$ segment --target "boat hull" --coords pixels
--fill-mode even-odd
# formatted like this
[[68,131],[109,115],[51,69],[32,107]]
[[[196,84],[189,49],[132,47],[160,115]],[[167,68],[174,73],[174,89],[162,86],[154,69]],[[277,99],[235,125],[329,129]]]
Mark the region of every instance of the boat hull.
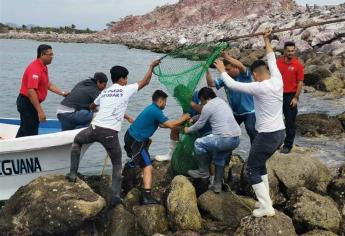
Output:
[[[13,138],[19,127],[17,124],[13,124],[16,120],[7,119],[7,120],[2,119],[0,122],[0,136],[6,138],[0,140],[0,200],[4,200],[8,199],[22,186],[27,184],[34,179],[40,176],[51,174],[66,174],[70,168],[70,152],[74,138],[82,129],[61,132],[58,121],[51,121],[51,127],[46,128],[42,128],[42,135],[29,136],[20,138]],[[82,147],[81,156],[82,157],[89,145],[86,145]]]

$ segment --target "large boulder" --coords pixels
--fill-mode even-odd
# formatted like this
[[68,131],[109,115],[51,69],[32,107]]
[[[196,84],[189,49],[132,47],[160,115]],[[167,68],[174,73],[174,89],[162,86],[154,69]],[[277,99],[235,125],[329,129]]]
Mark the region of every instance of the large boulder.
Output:
[[283,204],[287,195],[299,187],[305,187],[311,190],[323,193],[327,193],[327,188],[332,179],[331,173],[327,167],[319,161],[313,157],[314,153],[308,150],[294,148],[292,152],[287,155],[276,152],[267,162],[267,167],[269,176],[271,197],[275,204]]
[[302,114],[297,116],[296,123],[296,127],[297,129],[302,135],[314,137],[316,136],[323,135],[327,136],[338,135],[343,134],[344,130],[340,121],[337,117],[328,116],[327,114],[319,113],[310,113],[308,114]]
[[307,66],[305,67],[304,76],[304,84],[308,86],[312,86],[316,88],[318,88],[318,85],[320,81],[328,77],[330,77],[332,76],[332,72],[330,71],[328,67],[312,64],[312,65]]
[[[170,183],[173,177],[173,174],[171,170],[169,161],[164,162],[160,162],[154,161],[152,167],[153,167],[152,186],[152,194],[154,197],[162,202],[165,202],[167,191],[169,189]],[[134,188],[140,189],[142,184],[142,169],[138,167],[130,167],[126,164],[123,171],[123,176],[124,176],[122,185],[125,195]]]
[[241,219],[246,216],[250,215],[255,203],[253,199],[237,195],[231,192],[223,192],[219,194],[215,194],[215,193],[211,191],[207,191],[198,198],[198,204],[201,210],[207,213],[212,219],[226,223],[230,227],[235,229],[239,224]]
[[133,209],[134,215],[135,215],[141,229],[144,233],[146,235],[150,236],[155,233],[163,233],[167,231],[168,229],[168,223],[166,213],[166,211],[164,207],[160,205],[145,205],[141,206],[135,206]]
[[276,216],[272,217],[265,217],[257,218],[252,216],[248,216],[242,219],[240,225],[237,229],[234,235],[239,236],[258,236],[256,235],[265,236],[297,236],[292,221],[288,216],[283,213],[276,210]]
[[338,209],[336,204],[330,197],[322,196],[311,191],[303,187],[297,189],[295,193],[292,195],[287,204],[287,208],[290,212],[297,232],[300,233],[304,233],[309,230],[318,229],[323,229],[335,232],[339,230],[341,220],[341,216]]
[[109,205],[111,198],[112,194],[111,185],[111,176],[107,175],[93,175],[89,176],[85,175],[78,175],[79,178],[89,185],[90,188],[96,193],[105,199],[107,203],[107,205]]
[[[332,181],[329,186],[328,194],[339,204],[341,205],[345,204],[345,174],[344,176],[345,171],[345,166],[344,166],[339,169],[339,173]],[[343,172],[344,170],[344,173],[341,172]]]
[[162,203],[165,202],[170,185],[171,182],[173,178],[173,175],[171,167],[170,162],[164,161],[166,162],[160,162],[154,161],[153,164],[152,191],[153,189],[152,193],[154,197],[162,202]]
[[302,236],[336,236],[338,235],[330,231],[320,230],[314,230],[312,231],[311,231],[301,235]]
[[179,175],[175,177],[171,183],[171,188],[167,198],[167,205],[168,215],[174,226],[178,230],[200,230],[202,226],[202,219],[199,211],[197,205],[197,201],[195,189],[188,179],[184,176]]
[[124,206],[129,210],[132,211],[134,206],[140,205],[140,203],[141,193],[139,189],[135,188],[131,189],[124,198],[123,201]]
[[106,204],[105,200],[100,196],[91,190],[91,188],[83,181],[78,179],[76,183],[71,183],[67,181],[63,175],[50,175],[40,177],[32,181],[28,184],[18,189],[16,193],[7,201],[3,209],[3,214],[4,220],[8,223],[7,228],[11,235],[28,235],[33,234],[38,235],[59,234],[63,234],[69,231],[74,230],[81,226],[84,222],[89,220],[99,214]]
[[305,150],[297,150],[289,155],[284,155],[277,152],[270,160],[269,158],[268,166],[274,173],[280,182],[288,189],[294,189],[302,186],[317,192],[326,193],[329,184],[332,178],[332,175],[329,169],[322,163],[317,159],[313,157],[314,153],[313,151]]
[[107,235],[112,236],[132,236],[137,235],[139,234],[137,230],[137,223],[134,215],[132,214],[124,208],[122,204],[119,204],[113,209],[107,213],[107,219],[109,223],[108,227],[107,228]]
[[340,78],[334,76],[330,76],[320,81],[318,86],[317,87],[319,90],[327,92],[331,92],[335,91],[340,90],[343,88],[344,88],[344,81]]

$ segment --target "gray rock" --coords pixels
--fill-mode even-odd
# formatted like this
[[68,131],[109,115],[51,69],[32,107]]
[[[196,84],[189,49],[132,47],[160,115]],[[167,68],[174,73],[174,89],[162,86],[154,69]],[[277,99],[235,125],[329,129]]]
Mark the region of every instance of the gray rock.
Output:
[[336,236],[338,235],[330,231],[320,230],[314,230],[312,231],[311,231],[307,233],[300,235],[303,236]]
[[253,209],[255,202],[253,199],[247,197],[236,195],[230,192],[223,192],[219,194],[216,194],[211,191],[207,191],[198,198],[198,204],[200,208],[208,214],[209,214],[212,219],[224,222],[229,226],[233,228],[237,227],[239,224],[241,219],[246,216],[251,214],[251,209]]
[[168,223],[165,209],[163,206],[159,205],[144,205],[142,206],[135,206],[133,209],[134,215],[135,215],[141,229],[144,233],[144,234],[149,236],[155,233],[163,233],[167,231],[168,229]]
[[173,234],[173,236],[202,236],[198,233],[193,231],[187,230],[183,230],[185,231],[178,231]]
[[276,216],[272,217],[267,217],[257,218],[252,216],[248,216],[242,219],[240,225],[237,229],[234,235],[237,236],[252,236],[256,235],[265,236],[278,236],[276,235],[285,236],[297,236],[291,219],[283,213],[276,210]]
[[345,129],[345,112],[342,113],[336,116],[341,123],[343,127],[344,131]]
[[135,188],[133,188],[133,189],[129,191],[123,200],[125,207],[131,211],[132,211],[134,206],[140,205],[140,203],[141,193],[139,189]]
[[339,205],[345,204],[345,177],[340,176],[335,178],[334,178],[330,184],[328,192],[331,197],[338,203],[341,204]]
[[201,229],[202,225],[202,219],[199,211],[197,205],[197,201],[196,194],[195,190],[193,186],[186,177],[180,175],[175,177],[171,183],[171,189],[168,195],[167,200],[167,207],[169,219],[173,222],[174,227],[178,230],[192,230],[197,231]]
[[307,136],[316,137],[320,135],[330,136],[342,134],[344,131],[340,120],[336,117],[328,116],[327,114],[317,113],[310,113],[308,114],[302,114],[297,116],[296,123],[296,128],[302,135]]
[[340,226],[341,218],[339,211],[335,202],[329,197],[322,196],[311,191],[303,187],[297,189],[295,193],[291,197],[288,202],[287,207],[291,213],[294,223],[297,232],[302,233],[308,230],[319,229],[323,229],[328,230],[333,232],[337,232]]
[[252,65],[251,64],[255,61],[259,59],[253,54],[248,54],[250,55],[241,58],[240,60],[244,65],[248,67]]
[[28,184],[18,189],[16,193],[7,201],[3,209],[4,219],[8,222],[12,222],[8,225],[11,234],[18,235],[23,235],[34,234],[39,235],[58,234],[62,234],[79,227],[86,221],[94,217],[105,207],[106,203],[102,197],[92,191],[90,187],[83,181],[78,179],[76,183],[71,183],[67,181],[63,175],[50,175],[40,177],[32,181]]
[[320,81],[324,79],[332,76],[332,72],[327,68],[324,66],[320,66],[313,64],[309,66],[306,66],[304,73],[305,73],[305,77],[304,81],[305,85],[310,86],[314,86],[315,88],[319,88],[317,87]]
[[[327,167],[318,160],[313,157],[311,152],[300,153],[298,152],[293,152],[288,155],[277,153],[267,161],[267,168],[272,172],[283,186],[289,191],[293,191],[299,187],[305,187],[311,190],[323,193],[327,193],[327,188],[332,179],[331,173]],[[274,187],[271,183],[270,186]]]
[[319,90],[329,92],[331,92],[343,89],[345,85],[344,81],[341,79],[337,77],[333,76],[329,77],[328,77],[320,81],[319,85],[318,86]]
[[170,184],[173,178],[173,175],[169,161],[161,162],[154,161],[153,164],[153,172],[152,193],[154,197],[162,202],[166,202],[167,193],[170,186]]
[[137,230],[137,223],[134,215],[129,212],[124,208],[122,204],[118,204],[114,209],[107,213],[107,219],[108,217],[109,224],[107,228],[107,235],[110,236],[130,236],[137,235],[139,234]]

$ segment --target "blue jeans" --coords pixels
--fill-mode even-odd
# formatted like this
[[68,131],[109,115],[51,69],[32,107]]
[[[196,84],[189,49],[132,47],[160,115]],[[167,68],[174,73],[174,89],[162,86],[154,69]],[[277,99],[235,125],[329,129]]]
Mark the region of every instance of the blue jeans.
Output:
[[225,165],[225,161],[234,149],[239,145],[240,141],[239,137],[225,137],[223,136],[210,134],[210,135],[205,136],[197,139],[196,140],[194,144],[196,156],[203,156],[207,155],[212,154],[213,160],[216,166],[223,166]]
[[255,113],[251,113],[247,114],[241,115],[236,115],[234,116],[238,124],[241,125],[242,122],[244,122],[245,128],[248,135],[250,139],[250,143],[252,144],[256,135],[257,135],[257,131],[255,130],[255,126],[256,120]]
[[93,117],[93,113],[91,111],[87,110],[80,110],[78,111],[73,112],[69,113],[61,113],[57,114],[57,118],[58,118],[61,124],[62,128],[63,131],[76,129],[86,127],[89,125]]

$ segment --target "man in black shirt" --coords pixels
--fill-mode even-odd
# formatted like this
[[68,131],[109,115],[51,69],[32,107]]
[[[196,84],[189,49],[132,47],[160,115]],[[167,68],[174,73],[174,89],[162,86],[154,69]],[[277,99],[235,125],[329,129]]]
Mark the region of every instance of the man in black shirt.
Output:
[[84,80],[80,82],[73,88],[71,92],[59,105],[57,111],[57,117],[61,124],[63,131],[67,130],[71,130],[88,126],[91,121],[93,116],[93,112],[89,108],[90,105],[106,87],[108,79],[104,73],[100,72],[96,72],[92,78]]

